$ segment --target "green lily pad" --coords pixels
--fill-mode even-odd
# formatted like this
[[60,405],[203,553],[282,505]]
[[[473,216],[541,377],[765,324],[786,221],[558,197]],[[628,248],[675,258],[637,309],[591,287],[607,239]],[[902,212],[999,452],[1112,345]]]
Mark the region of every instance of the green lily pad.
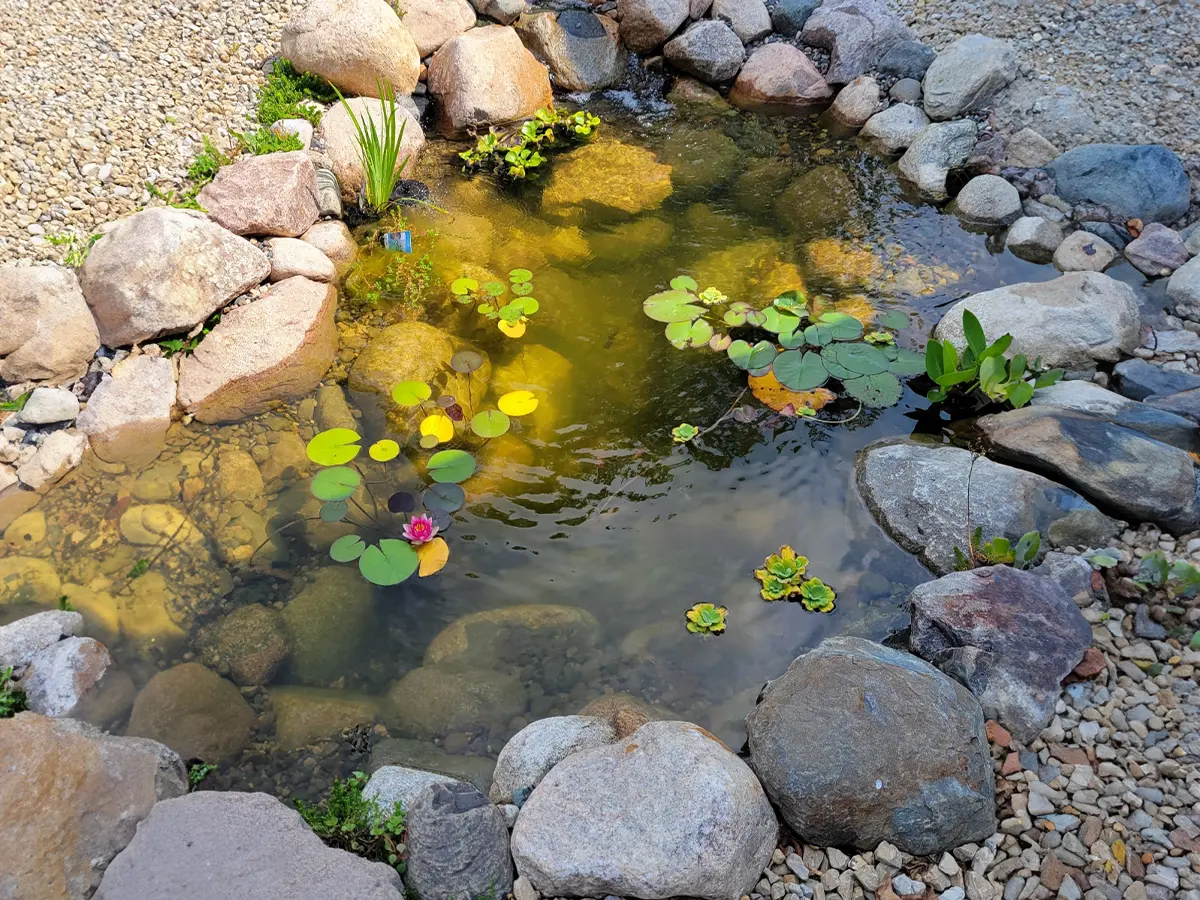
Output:
[[665,335],[670,343],[678,349],[686,349],[690,340],[690,335],[693,322],[689,321],[675,322],[669,323],[664,330]]
[[459,278],[452,282],[450,289],[453,294],[457,296],[464,296],[479,289],[479,283],[475,278]]
[[723,314],[723,321],[728,325],[735,327],[741,326],[746,324],[746,319],[747,315],[746,311],[730,309]]
[[872,375],[886,372],[889,367],[889,360],[879,349],[864,343],[831,344],[823,350],[824,358],[828,361],[832,361],[853,373],[860,375]]
[[511,284],[511,289],[514,294],[518,296],[524,296],[532,293],[534,288],[531,282]]
[[691,347],[699,347],[708,343],[714,334],[712,327],[705,319],[699,319],[691,324],[689,335],[689,339]]
[[775,358],[777,350],[772,343],[765,341],[761,341],[752,346],[745,341],[739,341],[732,342],[727,351],[728,356],[736,365],[751,372],[769,367]]
[[361,575],[374,585],[384,586],[395,585],[405,580],[415,572],[419,564],[418,555],[411,545],[404,541],[388,538],[380,541],[378,546],[368,546],[358,559]]
[[766,316],[764,312],[757,310],[749,310],[746,315],[746,321],[748,325],[755,327],[763,327],[766,322]]
[[894,374],[903,377],[919,375],[926,373],[924,354],[907,349],[891,348],[896,350],[895,358],[890,359],[888,370]]
[[704,314],[704,308],[691,302],[695,298],[685,291],[672,290],[650,296],[643,303],[643,310],[648,317],[656,321],[668,323],[694,320]]
[[348,512],[348,505],[344,499],[337,501],[332,501],[323,503],[319,511],[319,516],[322,521],[330,523],[340,521],[345,517]]
[[357,534],[347,534],[334,541],[329,550],[331,558],[338,562],[350,562],[360,558],[367,548],[365,541]]
[[409,380],[399,383],[392,388],[392,398],[398,404],[405,407],[410,407],[419,405],[430,398],[432,391],[426,382]]
[[675,290],[682,291],[688,291],[695,292],[698,288],[698,284],[692,277],[685,275],[680,275],[672,279],[670,283],[670,287]]
[[806,309],[807,299],[803,291],[799,290],[790,290],[782,293],[773,300],[773,305],[778,308],[802,316]]
[[856,318],[845,313],[837,312],[826,312],[819,317],[818,322],[829,327],[835,340],[846,341],[856,340],[863,334],[864,328],[861,322]]
[[779,333],[778,340],[785,350],[794,350],[803,347],[807,344],[803,330],[799,331]]
[[539,302],[534,298],[530,296],[522,296],[512,301],[509,305],[517,309],[523,314],[527,316],[535,314],[540,308]]
[[493,297],[497,297],[505,292],[506,286],[501,282],[492,280],[484,283],[482,286],[484,292]]
[[362,448],[358,443],[361,439],[360,435],[352,429],[334,428],[317,433],[307,444],[306,453],[310,460],[321,466],[335,466],[342,465],[356,458]]
[[427,470],[432,480],[439,483],[460,483],[468,478],[475,472],[476,466],[475,459],[467,452],[458,449],[442,450],[431,456],[427,463]]
[[810,391],[822,385],[828,380],[829,375],[822,361],[821,354],[815,351],[802,352],[798,350],[788,350],[778,355],[774,360],[773,369],[776,379],[786,388],[793,391]]
[[460,485],[449,483],[439,484],[435,483],[424,492],[422,500],[425,507],[430,510],[443,510],[448,513],[453,513],[462,507],[465,501],[465,492]]
[[833,342],[834,338],[832,330],[828,325],[814,324],[807,326],[804,330],[804,339],[806,343],[812,346],[825,346]]
[[884,407],[891,406],[899,402],[902,396],[902,385],[897,377],[888,372],[883,372],[844,380],[843,384],[848,395],[870,407]]
[[494,438],[502,435],[510,429],[510,419],[506,414],[498,410],[486,410],[478,413],[471,419],[471,427],[475,434],[484,438]]
[[877,315],[875,321],[878,326],[895,330],[899,330],[905,328],[909,323],[909,315],[898,310],[887,310]]
[[338,501],[345,500],[352,496],[361,483],[361,477],[357,471],[345,466],[337,466],[329,468],[322,469],[313,476],[310,482],[310,490],[315,498],[324,502]]
[[522,268],[517,268],[510,271],[508,274],[510,281],[514,284],[528,283],[534,276],[530,270]]
[[450,367],[456,372],[463,374],[470,374],[482,367],[484,360],[482,356],[479,352],[472,350],[464,350],[455,353],[450,362]]
[[761,312],[764,318],[762,326],[765,330],[774,333],[788,333],[793,332],[798,328],[801,321],[799,317],[782,313],[774,307],[768,307]]

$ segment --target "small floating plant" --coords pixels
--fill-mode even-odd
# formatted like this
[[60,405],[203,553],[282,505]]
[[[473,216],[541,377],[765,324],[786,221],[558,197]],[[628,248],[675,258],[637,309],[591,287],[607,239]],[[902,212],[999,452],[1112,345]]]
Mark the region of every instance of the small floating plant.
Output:
[[719,607],[711,603],[697,603],[686,612],[686,627],[689,632],[706,636],[723,634],[726,628],[728,611],[726,607]]
[[809,611],[826,613],[834,610],[836,593],[820,579],[815,577],[805,578],[809,561],[806,557],[797,554],[791,546],[783,545],[778,552],[767,557],[762,568],[754,570],[754,577],[761,582],[761,597],[769,601],[796,599]]
[[[522,268],[515,268],[508,273],[509,285],[495,279],[481,284],[476,278],[460,277],[450,284],[454,301],[462,305],[478,304],[475,310],[487,319],[496,321],[498,329],[509,338],[518,338],[525,334],[528,319],[540,310],[540,304],[533,296],[532,271]],[[511,300],[501,303],[501,298],[510,291],[513,296]]]

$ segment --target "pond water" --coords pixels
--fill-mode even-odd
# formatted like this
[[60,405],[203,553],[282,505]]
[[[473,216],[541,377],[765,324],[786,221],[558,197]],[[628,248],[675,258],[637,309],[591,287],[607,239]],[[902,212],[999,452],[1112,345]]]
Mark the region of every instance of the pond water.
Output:
[[[458,172],[453,145],[432,141],[415,173],[444,211],[408,207],[415,262],[426,253],[438,279],[419,305],[398,300],[378,278],[398,256],[368,244],[338,311],[342,355],[326,381],[344,380],[361,348],[386,325],[417,319],[487,352],[495,394],[531,383],[544,391],[540,409],[479,453],[482,471],[465,484],[469,498],[446,534],[451,560],[438,575],[374,588],[325,552],[341,526],[308,522],[277,537],[248,564],[251,549],[297,514],[313,515],[303,445],[330,414],[327,393],[233,426],[178,425],[165,455],[140,472],[91,462],[41,502],[48,533],[26,547],[8,548],[53,561],[72,601],[94,621],[139,686],[159,669],[189,658],[221,665],[208,624],[237,607],[258,602],[285,611],[300,597],[309,613],[294,656],[265,689],[242,690],[264,717],[241,773],[299,765],[274,739],[283,708],[269,696],[287,684],[341,690],[346,709],[363,701],[393,736],[438,745],[453,754],[488,756],[529,719],[575,712],[602,692],[627,692],[710,728],[737,747],[741,723],[763,683],[824,637],[851,632],[880,640],[904,625],[903,598],[925,571],[876,527],[853,490],[854,453],[876,439],[913,433],[924,400],[907,389],[898,406],[861,412],[846,424],[765,415],[750,424],[728,418],[686,447],[673,442],[670,429],[684,421],[707,429],[740,402],[760,406],[746,391],[746,374],[710,350],[676,350],[641,305],[679,273],[760,305],[781,291],[803,287],[817,305],[869,319],[891,308],[912,314],[898,343],[920,349],[942,306],[973,292],[1012,282],[1053,278],[1053,271],[1017,260],[938,210],[905,197],[892,165],[812,119],[785,121],[718,110],[645,114],[603,101],[588,105],[605,123],[593,148],[554,159],[540,184],[514,192]],[[459,275],[502,278],[516,266],[530,269],[540,307],[521,338],[507,338],[475,311],[452,303],[447,285]],[[791,544],[839,595],[832,614],[809,613],[798,603],[762,601],[751,571],[782,544]],[[390,400],[350,391],[364,439],[409,438]],[[728,633],[705,640],[684,630],[684,612],[699,600],[728,607]],[[257,463],[265,485],[238,471],[234,448]],[[827,420],[852,416],[858,404],[840,401],[820,413]],[[390,465],[386,491],[405,482],[404,457]],[[496,610],[459,632],[438,635],[462,617]],[[310,792],[285,778],[283,792]],[[670,190],[657,178],[670,165]]]

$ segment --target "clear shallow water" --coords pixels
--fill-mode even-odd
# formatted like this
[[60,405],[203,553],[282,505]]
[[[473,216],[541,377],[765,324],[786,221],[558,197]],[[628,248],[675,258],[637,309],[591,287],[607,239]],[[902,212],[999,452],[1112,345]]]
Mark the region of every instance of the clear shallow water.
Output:
[[[920,348],[941,307],[979,289],[1054,276],[1049,269],[1021,262],[936,210],[907,201],[886,161],[822,130],[819,123],[723,114],[644,116],[593,104],[606,122],[600,139],[648,149],[673,168],[671,196],[635,214],[543,202],[554,178],[515,193],[457,173],[451,145],[431,143],[417,172],[449,215],[421,209],[411,214],[418,256],[427,252],[444,283],[421,313],[385,302],[371,309],[344,303],[339,315],[343,354],[329,378],[343,378],[354,356],[381,326],[416,316],[486,350],[496,373],[524,353],[535,360],[551,394],[520,431],[483,450],[492,474],[467,485],[470,498],[449,532],[450,563],[439,575],[390,588],[361,587],[370,599],[330,615],[328,649],[336,667],[314,684],[378,698],[422,661],[431,642],[446,626],[468,614],[532,603],[585,609],[599,623],[577,647],[543,635],[500,654],[468,654],[480,671],[513,670],[525,687],[524,711],[483,729],[455,724],[436,729],[436,742],[470,754],[493,753],[525,720],[572,712],[606,690],[629,691],[740,744],[739,725],[764,681],[779,674],[798,653],[833,634],[852,632],[879,639],[903,624],[902,599],[925,572],[877,529],[853,489],[853,455],[875,439],[909,434],[924,400],[908,391],[893,409],[865,411],[846,426],[777,418],[767,427],[728,420],[685,449],[673,444],[669,430],[680,422],[711,426],[742,396],[746,375],[709,350],[676,351],[641,310],[642,300],[682,272],[755,303],[802,284],[819,304],[869,318],[872,310],[901,309],[913,313],[900,345]],[[142,473],[92,463],[42,501],[48,535],[27,553],[53,561],[76,604],[110,630],[109,643],[140,686],[156,671],[195,654],[203,625],[247,602],[286,607],[314,567],[331,565],[315,526],[244,564],[250,547],[301,507],[307,494],[301,445],[316,432],[309,400],[235,427],[178,426],[166,455]],[[519,265],[532,269],[540,308],[522,339],[507,339],[478,315],[451,304],[445,284],[461,274],[502,274]],[[811,559],[810,570],[839,592],[835,613],[820,616],[794,603],[764,603],[750,572],[785,542]],[[153,543],[131,544],[121,517],[138,504],[163,504],[193,519],[200,533],[194,542],[177,542],[161,557]],[[239,498],[212,484],[215,459],[231,446],[251,452],[264,476],[266,496]],[[683,613],[698,600],[729,607],[728,634],[707,641],[685,632]],[[367,440],[396,435],[373,396],[353,395]],[[646,173],[631,163],[615,186],[638,203]],[[269,700],[248,689],[252,704],[268,713],[255,736],[269,749],[274,736]],[[410,730],[381,710],[392,734],[430,741],[429,729]],[[386,261],[376,248],[357,276],[361,284]],[[126,575],[139,559],[150,559],[149,573],[131,582]],[[300,680],[285,666],[273,685]],[[271,763],[260,751],[242,769]],[[854,411],[850,404],[826,410],[834,418]],[[400,689],[391,704],[416,703]]]

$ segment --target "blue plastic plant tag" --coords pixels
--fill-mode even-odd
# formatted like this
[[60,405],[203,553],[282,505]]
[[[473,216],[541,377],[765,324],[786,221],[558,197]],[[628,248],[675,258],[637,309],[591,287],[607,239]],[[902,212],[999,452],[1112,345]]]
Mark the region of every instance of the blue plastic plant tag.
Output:
[[397,251],[412,254],[412,238],[411,231],[405,230],[397,232],[388,232],[383,235],[383,243],[386,250],[393,251]]

